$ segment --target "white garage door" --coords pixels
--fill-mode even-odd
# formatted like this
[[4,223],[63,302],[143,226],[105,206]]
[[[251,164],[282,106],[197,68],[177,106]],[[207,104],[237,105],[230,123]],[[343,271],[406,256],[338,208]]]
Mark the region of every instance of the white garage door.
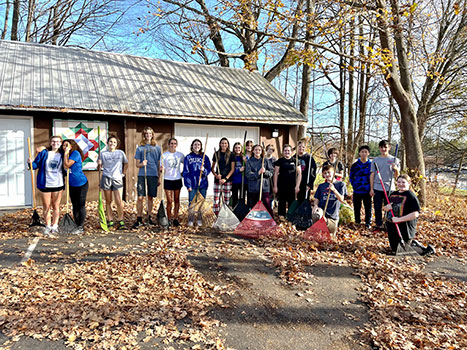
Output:
[[28,157],[27,144],[27,137],[31,136],[32,119],[28,118],[8,118],[0,116],[0,207],[10,207],[31,205],[32,201],[32,188],[30,178],[30,174],[27,168],[26,163]]
[[[247,140],[252,140],[255,144],[259,142],[259,127],[229,126],[191,124],[175,123],[175,137],[178,141],[179,145],[176,149],[186,155],[190,153],[190,147],[193,139],[200,139],[203,144],[203,149],[205,149],[205,144],[206,134],[208,134],[207,154],[212,162],[212,156],[214,152],[214,148],[219,149],[219,142],[222,137],[228,138],[231,148],[235,142],[239,142],[243,143],[244,134],[247,130]],[[209,178],[208,196],[213,194],[213,183],[214,179],[212,175]],[[188,192],[184,186],[181,193],[181,197],[188,197]]]

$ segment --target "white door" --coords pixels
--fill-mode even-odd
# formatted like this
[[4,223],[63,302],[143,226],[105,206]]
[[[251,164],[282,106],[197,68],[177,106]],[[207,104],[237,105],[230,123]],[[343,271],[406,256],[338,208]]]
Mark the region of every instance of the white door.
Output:
[[[190,147],[193,140],[198,138],[203,143],[203,149],[207,150],[206,154],[212,162],[212,156],[214,153],[214,148],[219,149],[219,142],[222,137],[226,137],[229,141],[231,149],[234,143],[237,142],[243,143],[244,135],[245,131],[247,131],[247,140],[252,140],[254,144],[258,143],[260,138],[259,127],[234,126],[212,125],[189,124],[181,123],[175,123],[175,137],[178,141],[178,145],[177,150],[186,155],[190,153]],[[213,186],[214,180],[213,176],[209,176],[209,185],[207,194],[208,196],[213,195]],[[181,197],[188,198],[188,192],[184,186],[181,192]],[[208,138],[207,149],[205,146],[206,134],[208,134]]]
[[28,157],[27,144],[27,137],[30,137],[31,131],[31,119],[11,118],[4,118],[0,117],[0,207],[6,207],[32,205],[32,189],[29,172],[26,163]]

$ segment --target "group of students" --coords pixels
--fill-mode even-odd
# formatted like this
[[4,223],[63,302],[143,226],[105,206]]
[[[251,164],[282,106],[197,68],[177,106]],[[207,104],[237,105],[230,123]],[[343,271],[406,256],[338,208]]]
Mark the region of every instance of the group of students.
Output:
[[[214,191],[213,211],[217,215],[223,202],[234,208],[241,199],[246,199],[250,209],[261,199],[268,211],[273,214],[272,203],[275,198],[278,202],[277,209],[279,217],[285,217],[288,209],[294,201],[310,200],[313,204],[312,215],[313,223],[324,216],[331,234],[337,233],[340,205],[347,195],[347,188],[343,181],[344,165],[338,159],[338,150],[333,148],[328,151],[328,160],[322,165],[322,174],[325,181],[317,187],[312,199],[308,197],[313,192],[317,171],[317,164],[312,155],[306,152],[306,144],[299,141],[296,154],[292,155],[292,147],[287,144],[283,146],[281,158],[277,159],[272,154],[276,151],[271,144],[265,148],[248,140],[244,146],[237,141],[231,149],[229,140],[224,137],[220,139],[218,148],[211,157],[205,154],[201,140],[193,139],[187,156],[177,151],[178,141],[171,137],[168,142],[168,150],[162,154],[162,149],[156,142],[154,130],[146,126],[142,132],[142,137],[135,154],[136,166],[139,170],[137,185],[137,218],[133,228],[143,225],[143,211],[144,197],[148,198],[147,207],[148,219],[151,224],[150,214],[153,210],[153,200],[162,181],[167,201],[167,216],[172,226],[179,226],[180,192],[184,184],[188,191],[190,204],[198,192],[206,198],[209,174],[214,176]],[[361,222],[360,212],[363,203],[365,214],[365,227],[370,228],[372,215],[371,201],[374,205],[376,230],[383,229],[383,211],[393,211],[395,216],[385,221],[391,248],[395,252],[399,240],[395,225],[398,224],[404,240],[415,242],[416,221],[421,208],[416,196],[410,189],[410,178],[406,175],[400,175],[400,161],[389,153],[391,146],[387,140],[379,142],[380,156],[371,161],[369,147],[365,145],[359,148],[359,159],[351,166],[349,177],[353,190],[353,201],[356,224]],[[74,218],[78,228],[75,233],[82,233],[86,216],[85,202],[88,189],[88,181],[82,170],[83,154],[75,140],[63,140],[58,136],[52,136],[49,148],[40,148],[36,158],[27,160],[33,169],[38,169],[37,187],[41,193],[44,220],[46,224],[45,234],[58,233],[59,207],[67,173]],[[110,227],[125,228],[122,199],[120,191],[123,187],[123,178],[128,167],[128,160],[124,152],[118,149],[119,139],[115,136],[110,136],[107,141],[107,147],[99,154],[98,165],[103,171],[100,186],[105,195],[107,220]],[[387,204],[381,183],[375,179],[376,170],[377,163],[386,192],[392,191],[393,177],[397,179],[397,191],[391,193]],[[189,217],[188,226],[202,225],[202,217]],[[422,254],[434,253],[434,247],[423,248]],[[112,210],[111,201],[116,203],[117,211],[116,220]]]

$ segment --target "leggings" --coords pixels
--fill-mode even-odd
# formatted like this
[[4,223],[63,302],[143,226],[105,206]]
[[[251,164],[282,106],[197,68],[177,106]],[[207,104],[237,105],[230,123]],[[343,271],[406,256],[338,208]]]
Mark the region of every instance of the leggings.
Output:
[[87,192],[88,192],[89,183],[87,182],[82,186],[77,187],[71,186],[69,188],[70,194],[70,198],[72,203],[74,220],[78,226],[83,227],[86,216],[86,208],[85,208]]

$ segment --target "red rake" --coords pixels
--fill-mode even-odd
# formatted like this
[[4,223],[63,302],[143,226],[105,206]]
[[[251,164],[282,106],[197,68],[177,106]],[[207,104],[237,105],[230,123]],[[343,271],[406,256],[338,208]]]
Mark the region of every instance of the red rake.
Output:
[[257,204],[252,208],[248,214],[243,220],[237,227],[234,232],[236,235],[247,238],[251,238],[256,239],[262,236],[275,236],[279,235],[279,233],[277,225],[264,205],[260,199]]

